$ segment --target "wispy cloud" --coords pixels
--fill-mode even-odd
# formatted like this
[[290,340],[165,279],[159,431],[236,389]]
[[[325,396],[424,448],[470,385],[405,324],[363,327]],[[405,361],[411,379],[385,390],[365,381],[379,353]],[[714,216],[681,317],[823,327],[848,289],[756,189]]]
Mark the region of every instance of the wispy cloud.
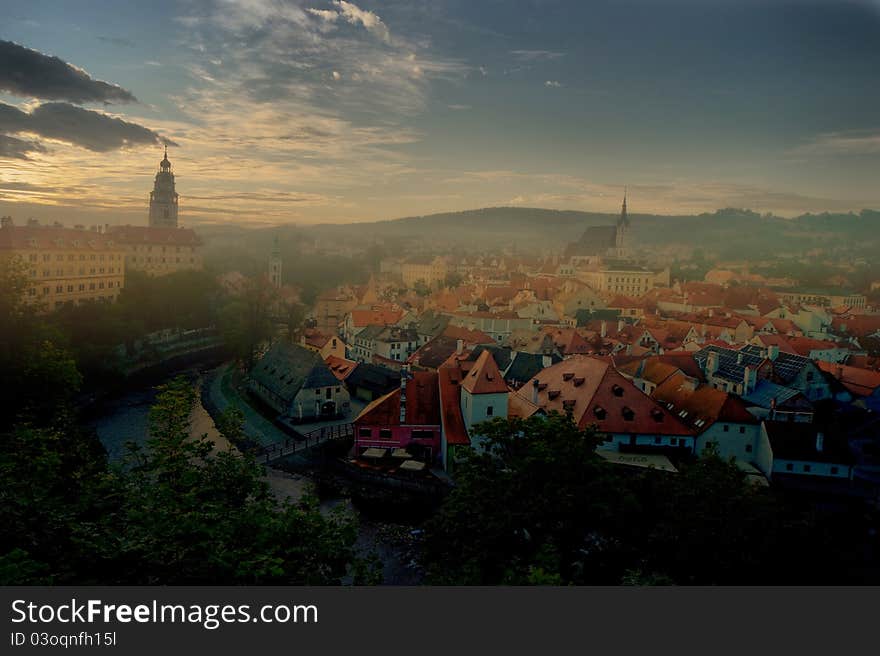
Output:
[[801,155],[869,155],[880,154],[880,132],[871,132],[859,131],[857,132],[834,132],[820,135],[811,142],[795,148],[791,153]]
[[509,52],[518,60],[528,62],[547,61],[562,58],[564,53],[555,51],[543,50],[513,50]]
[[558,81],[554,80],[547,80],[544,82],[544,86],[550,88],[560,88],[564,85]]

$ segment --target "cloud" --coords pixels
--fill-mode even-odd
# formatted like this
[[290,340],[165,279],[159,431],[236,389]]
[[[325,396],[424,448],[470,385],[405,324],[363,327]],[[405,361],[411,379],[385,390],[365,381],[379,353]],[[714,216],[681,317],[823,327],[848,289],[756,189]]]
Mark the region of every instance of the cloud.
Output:
[[63,100],[79,104],[93,102],[109,103],[116,102],[136,102],[135,96],[130,92],[116,85],[94,79],[86,72],[54,56],[50,56],[9,41],[0,40],[0,90],[22,97],[52,100]]
[[10,105],[0,103],[0,131],[9,134],[32,134],[43,138],[72,144],[97,152],[102,152],[142,145],[165,143],[176,145],[171,141],[163,138],[156,132],[145,127],[99,112],[86,109],[65,103],[43,103],[26,112]]
[[311,8],[307,9],[307,12],[325,22],[332,23],[342,20],[353,25],[360,25],[385,43],[391,43],[391,36],[387,27],[380,17],[376,14],[344,0],[334,0],[332,4],[337,7],[339,11],[315,9]]
[[521,61],[546,61],[560,58],[564,56],[564,53],[560,52],[544,50],[513,50],[509,52],[517,59]]
[[545,81],[544,86],[550,88],[560,88],[563,86],[559,81],[553,80],[549,80]]
[[880,154],[880,132],[835,132],[820,135],[809,143],[793,149],[792,154],[833,155],[873,155]]
[[446,106],[451,110],[458,111],[464,111],[472,109],[471,105],[461,104],[450,104]]
[[45,147],[34,141],[20,139],[6,135],[0,133],[0,159],[17,159],[28,160],[28,153],[39,152],[45,152]]

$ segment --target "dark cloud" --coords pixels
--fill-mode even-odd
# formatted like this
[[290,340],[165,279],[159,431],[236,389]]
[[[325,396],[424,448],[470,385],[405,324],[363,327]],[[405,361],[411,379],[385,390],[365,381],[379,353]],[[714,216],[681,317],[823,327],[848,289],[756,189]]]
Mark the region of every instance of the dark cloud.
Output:
[[136,102],[137,100],[132,93],[116,85],[91,78],[86,72],[71,65],[57,57],[47,55],[12,42],[0,40],[0,90],[19,96],[53,100],[64,100],[76,103],[99,102],[105,103],[120,102]]
[[2,134],[0,134],[0,159],[28,159],[28,153],[37,152],[45,152],[45,148],[37,142],[17,138]]
[[44,138],[57,140],[77,145],[93,151],[102,152],[133,146],[163,143],[177,145],[172,141],[163,138],[156,132],[140,125],[104,114],[65,103],[45,103],[36,107],[29,114],[11,105],[0,103],[0,131],[10,134],[19,133],[32,133]]

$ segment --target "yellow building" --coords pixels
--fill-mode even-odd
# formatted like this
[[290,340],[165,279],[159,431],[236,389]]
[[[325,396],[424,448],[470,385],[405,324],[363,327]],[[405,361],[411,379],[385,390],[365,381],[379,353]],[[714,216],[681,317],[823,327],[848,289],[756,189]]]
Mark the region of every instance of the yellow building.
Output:
[[442,257],[413,257],[401,263],[401,272],[403,281],[407,288],[413,288],[417,282],[421,281],[431,288],[438,288],[443,284],[449,272],[446,260]]
[[47,310],[53,310],[67,304],[76,304],[86,301],[114,301],[124,286],[125,256],[122,246],[109,234],[93,229],[74,229],[57,226],[42,226],[31,220],[26,226],[15,226],[10,217],[4,217],[0,226],[0,253],[27,265],[27,273],[30,283],[26,292],[28,302],[39,303]]
[[150,275],[162,275],[185,270],[200,270],[204,267],[201,251],[202,241],[192,229],[169,227],[125,226],[109,226],[108,233],[124,247],[126,258],[126,265],[129,270],[143,271]]

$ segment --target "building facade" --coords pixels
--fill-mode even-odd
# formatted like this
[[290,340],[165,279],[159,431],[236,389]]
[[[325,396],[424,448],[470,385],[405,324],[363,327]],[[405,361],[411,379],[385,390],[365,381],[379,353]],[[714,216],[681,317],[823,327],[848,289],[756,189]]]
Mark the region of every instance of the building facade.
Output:
[[107,233],[124,248],[127,270],[143,271],[149,275],[163,275],[180,271],[203,269],[202,242],[194,230],[174,227],[125,226],[108,226]]
[[21,262],[26,268],[29,284],[25,292],[27,302],[41,305],[46,311],[90,301],[115,301],[124,285],[125,255],[123,247],[112,235],[93,229],[42,226],[32,220],[25,226],[15,226],[11,217],[4,217],[0,226],[0,256]]

